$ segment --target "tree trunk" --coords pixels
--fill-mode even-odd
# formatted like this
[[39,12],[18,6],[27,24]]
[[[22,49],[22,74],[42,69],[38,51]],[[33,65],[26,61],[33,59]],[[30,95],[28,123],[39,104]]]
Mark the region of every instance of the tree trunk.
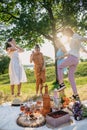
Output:
[[[57,60],[55,60],[55,71],[56,79],[56,83],[58,83],[58,75],[57,70],[58,72],[57,67]],[[55,46],[55,57],[56,59],[57,48]]]
[[[58,50],[61,46],[63,46],[58,38],[56,37],[54,40],[54,45],[55,53],[55,57],[56,59],[56,54]],[[59,83],[58,78],[58,73],[57,64],[57,60],[55,60],[55,69],[56,79],[56,83]]]

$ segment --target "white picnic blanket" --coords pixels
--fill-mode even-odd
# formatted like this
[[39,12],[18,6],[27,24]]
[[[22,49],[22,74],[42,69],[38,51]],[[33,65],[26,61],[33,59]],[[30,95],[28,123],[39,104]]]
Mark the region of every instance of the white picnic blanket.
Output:
[[[11,106],[11,104],[7,102],[7,103],[2,104],[0,107],[0,130],[87,130],[87,119],[86,119],[79,121],[75,121],[72,116],[71,118],[73,121],[73,123],[67,125],[61,126],[57,128],[54,128],[48,127],[45,125],[41,127],[35,128],[30,128],[26,127],[28,128],[21,127],[17,125],[16,121],[19,115],[20,111],[20,107],[16,106],[18,107],[15,107]],[[82,102],[87,105],[87,101]]]

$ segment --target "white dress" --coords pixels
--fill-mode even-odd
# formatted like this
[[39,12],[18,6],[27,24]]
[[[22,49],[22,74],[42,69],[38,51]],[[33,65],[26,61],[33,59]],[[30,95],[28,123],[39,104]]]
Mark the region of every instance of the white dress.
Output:
[[23,82],[27,82],[27,79],[23,66],[20,61],[18,51],[14,51],[12,52],[11,52],[8,54],[11,60],[10,59],[9,70],[10,84],[13,85],[17,85]]

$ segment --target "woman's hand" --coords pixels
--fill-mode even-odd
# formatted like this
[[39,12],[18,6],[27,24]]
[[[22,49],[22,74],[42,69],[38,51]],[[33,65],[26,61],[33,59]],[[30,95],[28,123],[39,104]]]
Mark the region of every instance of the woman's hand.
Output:
[[11,47],[8,47],[7,50],[7,52],[10,52],[11,51]]
[[18,46],[15,46],[15,47],[18,51],[19,52],[24,52],[24,49]]
[[57,57],[54,59],[59,60],[63,58],[64,57],[59,56],[61,57]]

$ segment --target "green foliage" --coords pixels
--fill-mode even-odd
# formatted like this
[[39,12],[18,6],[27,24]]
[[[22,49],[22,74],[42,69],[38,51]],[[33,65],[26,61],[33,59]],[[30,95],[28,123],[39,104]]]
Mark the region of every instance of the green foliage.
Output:
[[[87,62],[81,62],[78,66],[76,71],[75,76],[77,79],[77,83],[80,84],[84,84],[83,78],[80,77],[84,77],[85,82],[87,78]],[[55,79],[55,75],[56,77],[55,72],[55,66],[53,64],[51,65],[52,64],[46,66],[46,82],[52,82],[53,81],[54,83]],[[35,80],[34,71],[29,69],[26,69],[27,79],[28,79],[28,83],[35,83]],[[0,79],[3,84],[8,83],[9,83],[9,78],[8,74],[4,74],[6,75],[1,75]],[[67,75],[63,76],[65,77],[65,82],[68,86],[69,85],[68,78],[67,80]]]
[[1,74],[0,77],[0,85],[3,85],[11,83],[10,82],[8,73],[4,74]]
[[35,81],[34,71],[29,69],[26,69],[26,73],[27,77],[29,83],[35,83],[36,79]]
[[87,76],[87,62],[81,62],[78,66],[76,71],[76,75],[77,77],[82,76]]
[[83,114],[82,112],[83,117],[87,117],[87,107],[85,106],[83,106],[82,108]]
[[4,27],[1,27],[1,29],[0,33],[1,37],[5,40],[10,37],[14,37],[16,40],[18,44],[24,48],[28,48],[30,49],[37,43],[41,44],[44,43],[44,39],[50,40],[53,45],[54,45],[54,50],[57,51],[56,44],[60,44],[60,39],[58,39],[58,43],[55,39],[60,30],[66,26],[69,26],[75,29],[76,30],[86,32],[87,24],[87,8],[86,4],[87,4],[86,0],[83,1],[77,0],[78,1],[74,0],[3,0],[1,1],[0,2],[0,21],[1,25],[4,25]]
[[[21,98],[23,101],[24,97],[28,97],[28,100],[30,96],[31,97],[35,95],[35,82],[34,71],[29,69],[26,69],[27,79],[28,77],[28,82],[23,84],[22,85],[22,96]],[[10,92],[10,86],[9,88],[10,84],[9,77],[8,73],[6,74],[4,74],[0,75],[0,100],[1,98],[0,103],[2,100],[6,101],[13,100],[14,97],[11,97]],[[77,88],[79,85],[79,89],[83,87],[83,85],[87,85],[87,75],[83,74],[87,69],[86,67],[85,67],[87,62],[83,62],[79,64],[77,69],[76,72],[75,78],[76,80]],[[49,88],[49,92],[50,94],[53,93],[54,88],[57,88],[58,86],[58,85],[55,81],[55,66],[53,65],[54,66],[49,66],[47,67],[46,65],[46,78],[47,76],[46,84],[47,84]],[[68,78],[64,78],[64,81],[67,87],[67,89],[71,90],[70,89],[70,84],[68,80]],[[17,87],[15,87],[15,93],[17,93]],[[80,70],[80,68],[84,68],[83,70]],[[85,99],[87,99],[87,95],[86,94]],[[69,90],[67,94],[69,94],[70,91]],[[85,89],[85,87],[83,91],[84,93]]]
[[47,82],[54,81],[56,75],[55,74],[55,67],[53,66],[49,67],[47,67],[46,70],[46,78],[47,80],[46,79]]
[[[54,65],[50,66],[52,65],[46,67],[46,82],[49,82],[54,80],[55,78],[55,69]],[[29,69],[26,69],[26,72],[29,84],[30,83],[35,83],[36,80],[35,79],[34,71]]]
[[[70,0],[4,0],[0,1],[0,22],[11,28],[9,28],[1,30],[5,37],[5,39],[9,37],[10,36],[15,38],[18,42],[21,41],[23,42],[21,43],[23,47],[27,47],[29,48],[33,47],[36,43],[40,43],[40,45],[43,41],[43,36],[47,39],[52,41],[53,43],[54,39],[54,38],[62,27],[67,26],[71,26],[75,28],[82,29],[86,29],[87,25],[87,19],[86,21],[87,16],[87,12],[86,14],[87,9],[86,4],[86,0],[82,1],[76,0],[78,1],[72,0],[74,1]],[[25,42],[26,40],[26,44]]]
[[9,61],[10,59],[6,56],[1,56],[0,59],[0,74],[3,74],[8,72]]

